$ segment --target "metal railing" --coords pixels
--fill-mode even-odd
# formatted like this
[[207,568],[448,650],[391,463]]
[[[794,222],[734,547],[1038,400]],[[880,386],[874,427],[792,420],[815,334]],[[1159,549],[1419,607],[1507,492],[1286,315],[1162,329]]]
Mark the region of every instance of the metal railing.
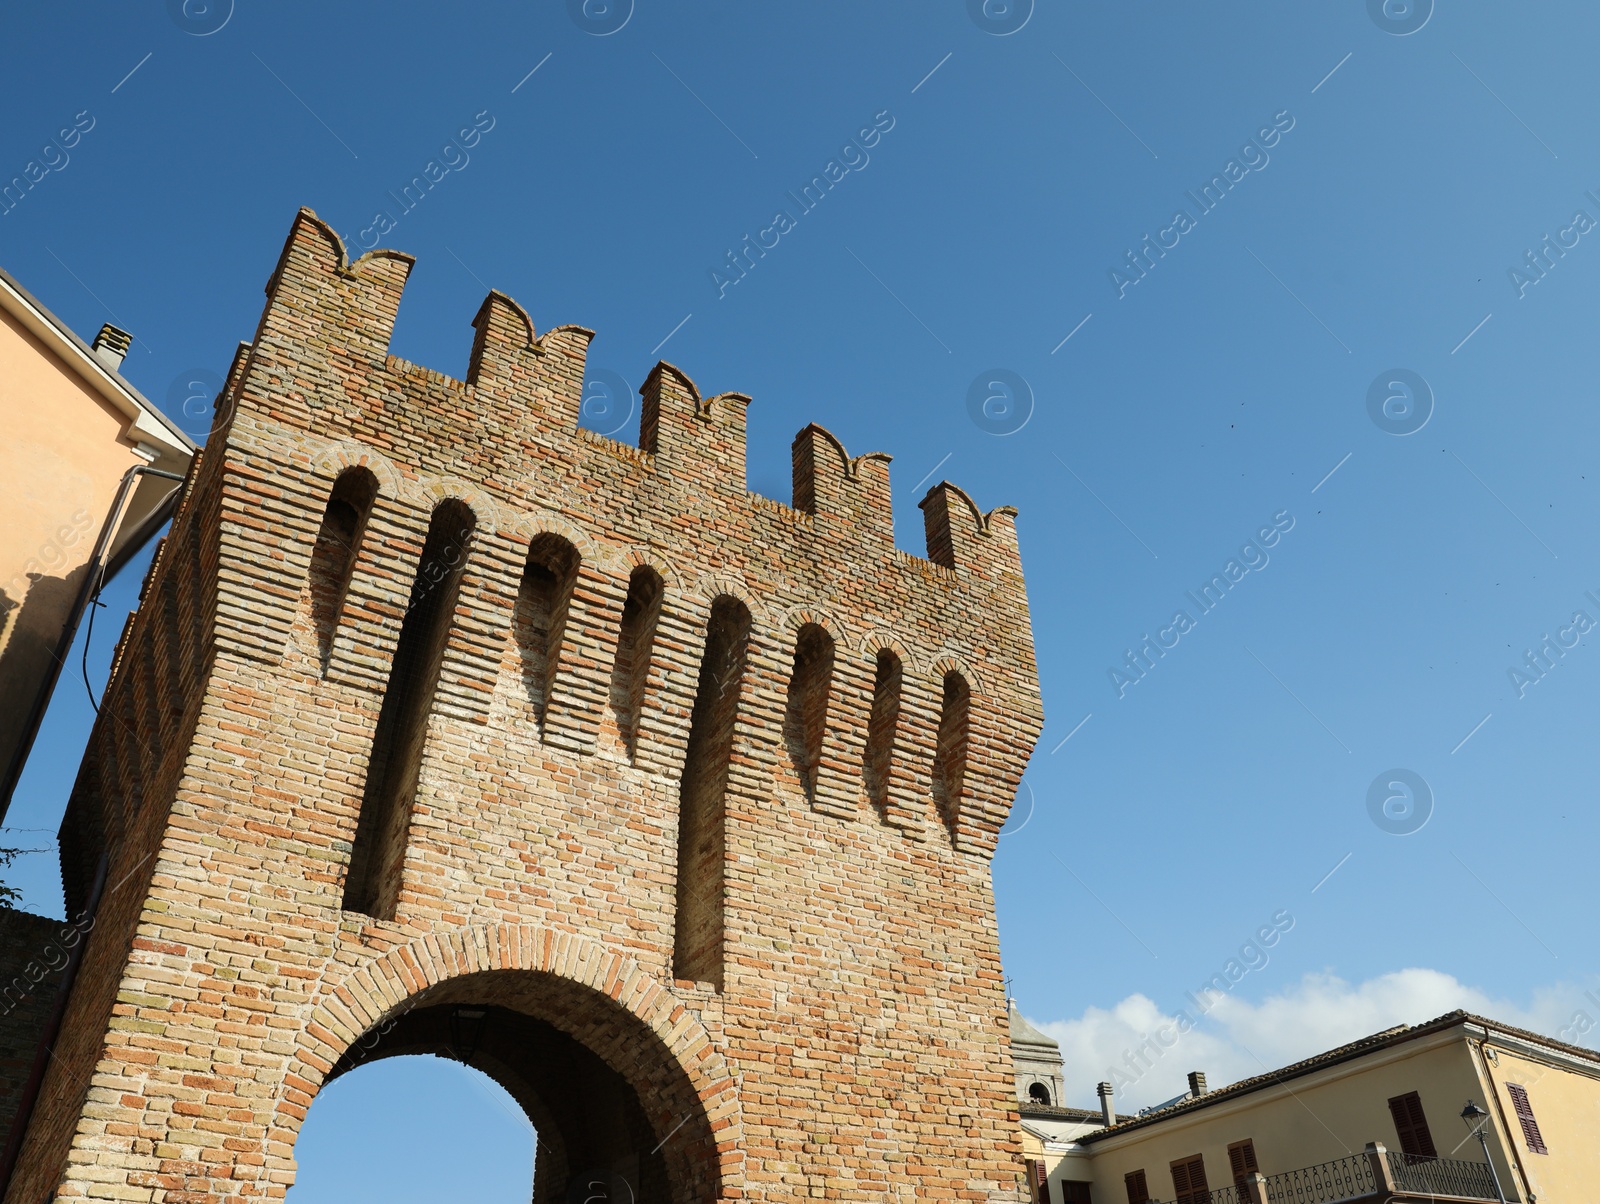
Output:
[[1335,1201],[1349,1200],[1377,1192],[1378,1188],[1371,1160],[1365,1153],[1265,1177],[1266,1198],[1274,1204],[1330,1204]]
[[[1197,1199],[1205,1204],[1251,1204],[1250,1197],[1247,1191],[1239,1186],[1230,1184],[1211,1188],[1195,1197],[1188,1197],[1192,1201]],[[1165,1204],[1165,1201],[1147,1200],[1144,1204]]]
[[[1248,1191],[1239,1185],[1230,1184],[1211,1188],[1198,1198],[1206,1204],[1251,1204],[1251,1197]],[[1285,1190],[1284,1194],[1268,1194],[1269,1204],[1323,1204],[1321,1202],[1347,1198],[1343,1195],[1323,1196],[1300,1194]],[[1271,1192],[1277,1179],[1286,1181],[1321,1171],[1320,1166],[1269,1178],[1267,1182]],[[1366,1193],[1370,1194],[1373,1190],[1369,1163]],[[1145,1204],[1164,1204],[1158,1201],[1150,1200]],[[1359,1191],[1351,1191],[1350,1195],[1364,1194]],[[1359,1161],[1366,1162],[1364,1156]]]
[[[1333,1204],[1376,1196],[1386,1188],[1379,1181],[1373,1158],[1384,1157],[1394,1190],[1412,1196],[1491,1201],[1498,1199],[1490,1169],[1486,1163],[1447,1159],[1415,1160],[1403,1154],[1387,1151],[1381,1154],[1357,1154],[1316,1165],[1264,1177],[1261,1184],[1267,1204]],[[1251,1204],[1251,1194],[1237,1185],[1228,1185],[1210,1189],[1203,1198],[1210,1204]]]
[[[1223,1187],[1209,1188],[1204,1192],[1187,1198],[1191,1203],[1198,1202],[1205,1204],[1250,1204],[1246,1193],[1234,1185],[1228,1185]],[[1160,1201],[1148,1200],[1145,1204],[1165,1204]]]
[[1405,1193],[1429,1196],[1447,1196],[1481,1200],[1496,1200],[1497,1194],[1488,1163],[1451,1159],[1436,1159],[1417,1160],[1401,1153],[1389,1152],[1386,1155],[1391,1176],[1397,1188]]

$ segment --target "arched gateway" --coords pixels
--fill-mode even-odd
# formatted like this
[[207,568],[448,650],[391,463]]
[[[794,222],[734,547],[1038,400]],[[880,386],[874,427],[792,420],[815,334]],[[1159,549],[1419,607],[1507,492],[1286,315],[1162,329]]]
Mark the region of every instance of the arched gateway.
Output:
[[539,1134],[537,1204],[601,1182],[610,1201],[1017,1200],[1023,1188],[989,861],[1042,721],[1013,510],[984,513],[947,482],[926,495],[927,560],[894,548],[887,456],[850,456],[815,425],[795,438],[792,507],[745,491],[743,395],[702,396],[678,369],[659,363],[643,384],[637,448],[578,429],[589,331],[561,326],[536,339],[527,314],[499,292],[484,301],[464,382],[398,360],[386,350],[410,259],[387,251],[349,263],[334,232],[302,210],[273,275],[258,334],[234,359],[211,432],[124,636],[61,831],[67,906],[85,937],[13,1138],[6,1204],[75,1199],[217,1204],[281,1199],[294,1182],[294,1142],[311,1101],[328,1080],[372,1058],[427,1051],[458,1058],[493,1076],[527,1111]]
[[412,941],[336,982],[323,983],[284,1081],[267,1147],[292,1144],[315,1093],[336,1075],[382,1057],[431,1052],[466,1062],[495,1079],[525,1110],[540,1136],[534,1204],[565,1200],[574,1181],[585,1186],[579,1197],[695,1202],[737,1195],[743,1184],[737,1084],[708,1034],[681,1003],[630,959],[570,933],[501,924]]

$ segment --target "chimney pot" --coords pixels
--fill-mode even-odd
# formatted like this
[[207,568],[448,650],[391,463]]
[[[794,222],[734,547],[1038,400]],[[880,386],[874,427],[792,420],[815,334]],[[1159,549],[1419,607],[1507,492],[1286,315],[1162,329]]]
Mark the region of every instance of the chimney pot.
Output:
[[91,345],[91,350],[98,361],[111,372],[119,372],[122,363],[131,345],[132,337],[130,333],[110,324],[104,324]]
[[1190,1094],[1197,1097],[1205,1094],[1207,1090],[1206,1077],[1205,1073],[1200,1071],[1192,1071],[1187,1075]]
[[1096,1092],[1099,1098],[1102,1117],[1104,1123],[1108,1128],[1116,1123],[1116,1117],[1114,1109],[1113,1085],[1109,1082],[1103,1081],[1097,1084]]

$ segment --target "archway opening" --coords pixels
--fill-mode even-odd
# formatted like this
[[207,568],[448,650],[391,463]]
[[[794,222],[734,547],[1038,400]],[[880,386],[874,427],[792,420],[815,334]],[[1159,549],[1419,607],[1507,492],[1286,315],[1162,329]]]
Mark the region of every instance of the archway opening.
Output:
[[[606,1204],[694,1204],[719,1198],[718,1152],[705,1109],[683,1066],[652,1028],[607,995],[565,977],[540,971],[496,970],[460,976],[429,987],[401,1003],[351,1045],[328,1074],[322,1089],[336,1099],[344,1081],[355,1082],[391,1058],[414,1064],[420,1054],[465,1064],[457,1068],[484,1075],[525,1120],[522,1143],[530,1127],[537,1137],[530,1199],[535,1204],[600,1201]],[[319,1093],[306,1117],[308,1126],[323,1095]],[[487,1198],[456,1192],[449,1198]],[[303,1204],[320,1204],[320,1198],[307,1197]]]
[[481,1071],[444,1057],[400,1056],[362,1067],[325,1086],[307,1113],[296,1148],[299,1171],[287,1204],[430,1204],[442,1200],[470,1200],[483,1204],[525,1204],[533,1197],[535,1133],[529,1120],[510,1093]]

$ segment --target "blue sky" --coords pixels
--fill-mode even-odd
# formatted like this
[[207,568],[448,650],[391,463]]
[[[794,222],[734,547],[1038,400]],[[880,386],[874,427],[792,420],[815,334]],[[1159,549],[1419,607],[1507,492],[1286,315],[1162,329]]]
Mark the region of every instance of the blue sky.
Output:
[[[1257,1070],[1237,1036],[1297,1002],[1332,1018],[1250,1047],[1266,1061],[1469,1001],[1556,1033],[1600,983],[1590,911],[1600,650],[1573,613],[1599,622],[1594,315],[1600,312],[1600,122],[1589,94],[1600,12],[1576,0],[1517,6],[1415,5],[1421,28],[1401,4],[1129,3],[1042,5],[1011,34],[1003,4],[660,5],[643,0],[605,37],[561,4],[266,6],[170,5],[12,7],[0,19],[7,98],[0,176],[22,171],[59,129],[93,118],[62,163],[0,219],[0,262],[84,335],[113,320],[139,335],[126,375],[178,414],[195,373],[220,373],[259,315],[263,287],[296,206],[309,204],[357,249],[376,240],[417,255],[392,350],[449,374],[465,371],[473,313],[490,285],[515,295],[542,329],[567,321],[592,326],[595,379],[632,390],[657,357],[677,362],[706,390],[750,393],[750,488],[787,500],[789,438],[815,419],[857,451],[892,452],[899,543],[920,553],[924,480],[948,476],[986,506],[1017,504],[1048,722],[995,870],[1005,961],[1024,1011],[1063,1036],[1079,1103],[1151,1015],[1171,1015],[1281,911],[1294,919],[1204,1024],[1212,1082]],[[54,830],[87,729],[81,686],[67,681],[10,823]],[[137,565],[109,592],[89,661],[101,667],[138,581]],[[17,872],[35,909],[61,906],[48,856]],[[787,197],[833,161],[849,168],[810,212]],[[433,161],[451,167],[409,213],[391,195]],[[733,284],[718,276],[747,235],[773,243]],[[1134,1092],[1179,1091],[1188,1050]],[[1187,596],[1218,574],[1238,578],[1210,611]],[[1523,657],[1548,638],[1569,643],[1534,676]],[[1388,812],[1389,781],[1414,782]]]

